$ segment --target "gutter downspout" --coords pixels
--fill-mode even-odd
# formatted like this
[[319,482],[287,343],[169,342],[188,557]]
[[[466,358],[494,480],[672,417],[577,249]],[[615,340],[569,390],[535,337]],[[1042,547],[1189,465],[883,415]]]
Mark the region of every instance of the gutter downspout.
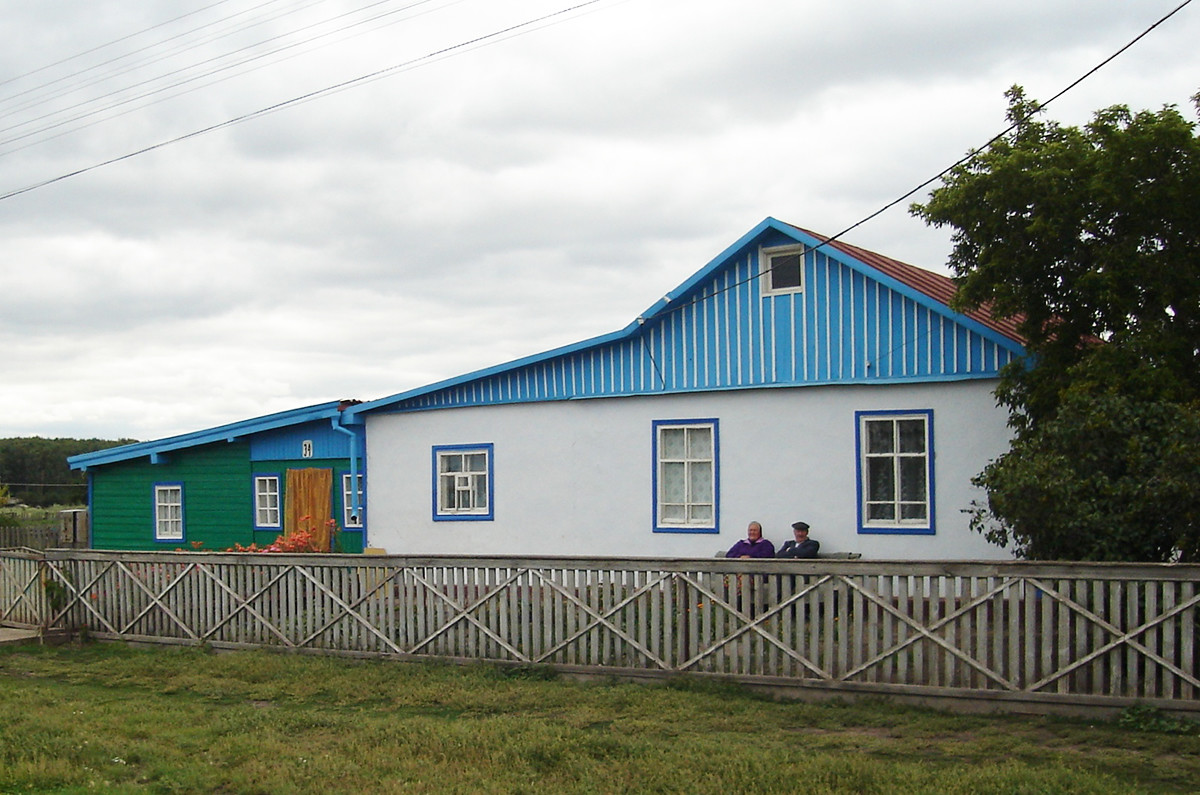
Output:
[[368,546],[367,541],[368,530],[360,495],[365,492],[365,481],[363,490],[358,489],[359,479],[359,436],[355,431],[343,426],[341,422],[342,416],[340,408],[339,413],[330,419],[333,430],[346,434],[350,437],[350,468],[352,499],[352,511],[359,517],[359,521],[363,531],[363,543],[364,549]]

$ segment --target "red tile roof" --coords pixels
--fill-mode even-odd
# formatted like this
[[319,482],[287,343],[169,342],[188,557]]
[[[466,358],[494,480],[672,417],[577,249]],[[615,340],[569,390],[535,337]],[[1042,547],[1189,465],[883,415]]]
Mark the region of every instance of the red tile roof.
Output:
[[[949,307],[956,291],[956,285],[950,277],[935,273],[839,240],[832,240],[827,245],[845,253]],[[1024,344],[1024,339],[1017,329],[1020,317],[996,318],[985,307],[962,313],[985,326],[1017,342]],[[825,240],[825,236],[799,227],[794,227],[820,240]]]

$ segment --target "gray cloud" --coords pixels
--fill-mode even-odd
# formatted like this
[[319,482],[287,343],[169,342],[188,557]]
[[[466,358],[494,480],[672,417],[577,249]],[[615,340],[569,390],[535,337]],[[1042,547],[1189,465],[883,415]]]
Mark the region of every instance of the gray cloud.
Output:
[[[0,341],[6,376],[0,383],[0,435],[161,436],[340,397],[372,398],[620,328],[768,214],[828,233],[840,231],[988,139],[1003,125],[1003,89],[1020,81],[1039,99],[1051,95],[1171,8],[1171,2],[877,2],[829,3],[752,0],[735,6],[691,0],[634,0],[608,4],[581,16],[114,164],[0,203]],[[499,3],[430,3],[426,14],[352,38],[333,37],[258,68],[15,152],[0,145],[0,193],[113,158],[350,78],[407,61],[561,7],[550,0]],[[27,121],[12,96],[37,81],[12,77],[184,13],[175,2],[99,5],[78,1],[53,5],[17,4],[0,33],[0,127]],[[1059,103],[1048,115],[1078,124],[1101,105],[1183,103],[1197,90],[1199,23],[1183,13]],[[898,207],[849,234],[848,240],[936,270],[948,251],[948,232],[926,229]],[[227,38],[203,43],[135,73],[144,80],[356,6],[327,2]],[[132,50],[184,28],[178,23],[36,75],[41,80]],[[254,5],[235,1],[188,18],[195,24]]]

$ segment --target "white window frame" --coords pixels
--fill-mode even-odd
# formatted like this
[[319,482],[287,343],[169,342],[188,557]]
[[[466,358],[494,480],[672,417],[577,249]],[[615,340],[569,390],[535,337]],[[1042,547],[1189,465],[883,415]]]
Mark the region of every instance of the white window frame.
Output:
[[[774,247],[765,247],[760,249],[760,273],[764,276],[762,292],[768,295],[799,293],[803,292],[805,280],[805,265],[807,248],[802,244]],[[775,271],[773,267],[773,258],[778,257],[791,256],[798,255],[799,259],[799,265],[798,284],[792,285],[775,286]]]
[[[490,443],[465,445],[441,445],[433,447],[433,521],[490,521],[494,519],[494,445]],[[467,469],[468,458],[484,455],[483,469]],[[458,461],[458,468],[454,466],[453,461]],[[483,505],[479,499],[482,494]]]
[[[935,504],[933,410],[898,410],[892,411],[856,411],[858,515],[858,532],[865,534],[935,534]],[[902,449],[900,423],[914,421],[923,423],[923,449]],[[870,423],[890,423],[891,441],[888,450],[870,450]],[[890,494],[885,497],[871,493],[871,471],[880,467],[890,472]],[[919,498],[913,499],[907,487],[912,486],[913,471],[919,471],[924,481]],[[892,510],[890,519],[873,516],[873,508],[889,506]],[[924,515],[919,517],[904,515],[919,506],[924,508]]]
[[[654,532],[701,533],[719,533],[719,424],[717,419],[703,419],[653,421],[653,500]],[[667,501],[668,466],[683,473],[683,501]],[[663,440],[666,432],[684,430],[685,443],[682,455],[670,455]],[[709,473],[709,486],[703,494],[693,492],[695,480],[692,475],[694,467],[705,467]],[[710,438],[707,452],[692,449],[690,430],[708,430]],[[683,513],[682,517],[668,515],[668,507]]]
[[183,503],[183,483],[160,483],[154,485],[154,522],[155,540],[162,542],[183,542],[185,538]]
[[262,529],[277,529],[281,527],[281,517],[282,495],[280,487],[281,480],[278,475],[255,475],[254,480],[254,495],[255,527]]
[[[365,503],[363,499],[363,473],[343,473],[342,478],[343,513],[343,529],[361,529],[363,525],[363,514],[365,510]],[[355,478],[357,482],[357,489],[352,491],[352,483]],[[355,498],[357,494],[358,511],[355,511]]]

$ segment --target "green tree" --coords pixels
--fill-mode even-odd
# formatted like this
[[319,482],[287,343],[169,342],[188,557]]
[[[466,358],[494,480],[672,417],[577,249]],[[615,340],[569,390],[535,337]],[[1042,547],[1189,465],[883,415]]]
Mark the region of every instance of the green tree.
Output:
[[86,479],[82,473],[71,471],[66,462],[67,457],[127,443],[132,440],[113,440],[27,437],[0,439],[0,481],[9,484],[72,484],[67,486],[23,485],[10,485],[11,496],[21,502],[36,506],[46,506],[58,503],[82,503],[86,494]]
[[1122,105],[1099,111],[1083,129],[1040,119],[1039,107],[1016,86],[1008,92],[1011,133],[952,170],[926,203],[913,205],[913,212],[931,225],[954,227],[950,265],[958,281],[957,309],[988,307],[995,315],[1017,319],[1029,356],[1003,370],[996,397],[1008,409],[1015,436],[1011,449],[974,480],[988,491],[988,503],[975,512],[973,525],[995,543],[1012,544],[1018,554],[1035,559],[1144,560],[1197,559],[1200,534],[1200,454],[1200,158],[1200,137],[1174,107],[1134,113]]

